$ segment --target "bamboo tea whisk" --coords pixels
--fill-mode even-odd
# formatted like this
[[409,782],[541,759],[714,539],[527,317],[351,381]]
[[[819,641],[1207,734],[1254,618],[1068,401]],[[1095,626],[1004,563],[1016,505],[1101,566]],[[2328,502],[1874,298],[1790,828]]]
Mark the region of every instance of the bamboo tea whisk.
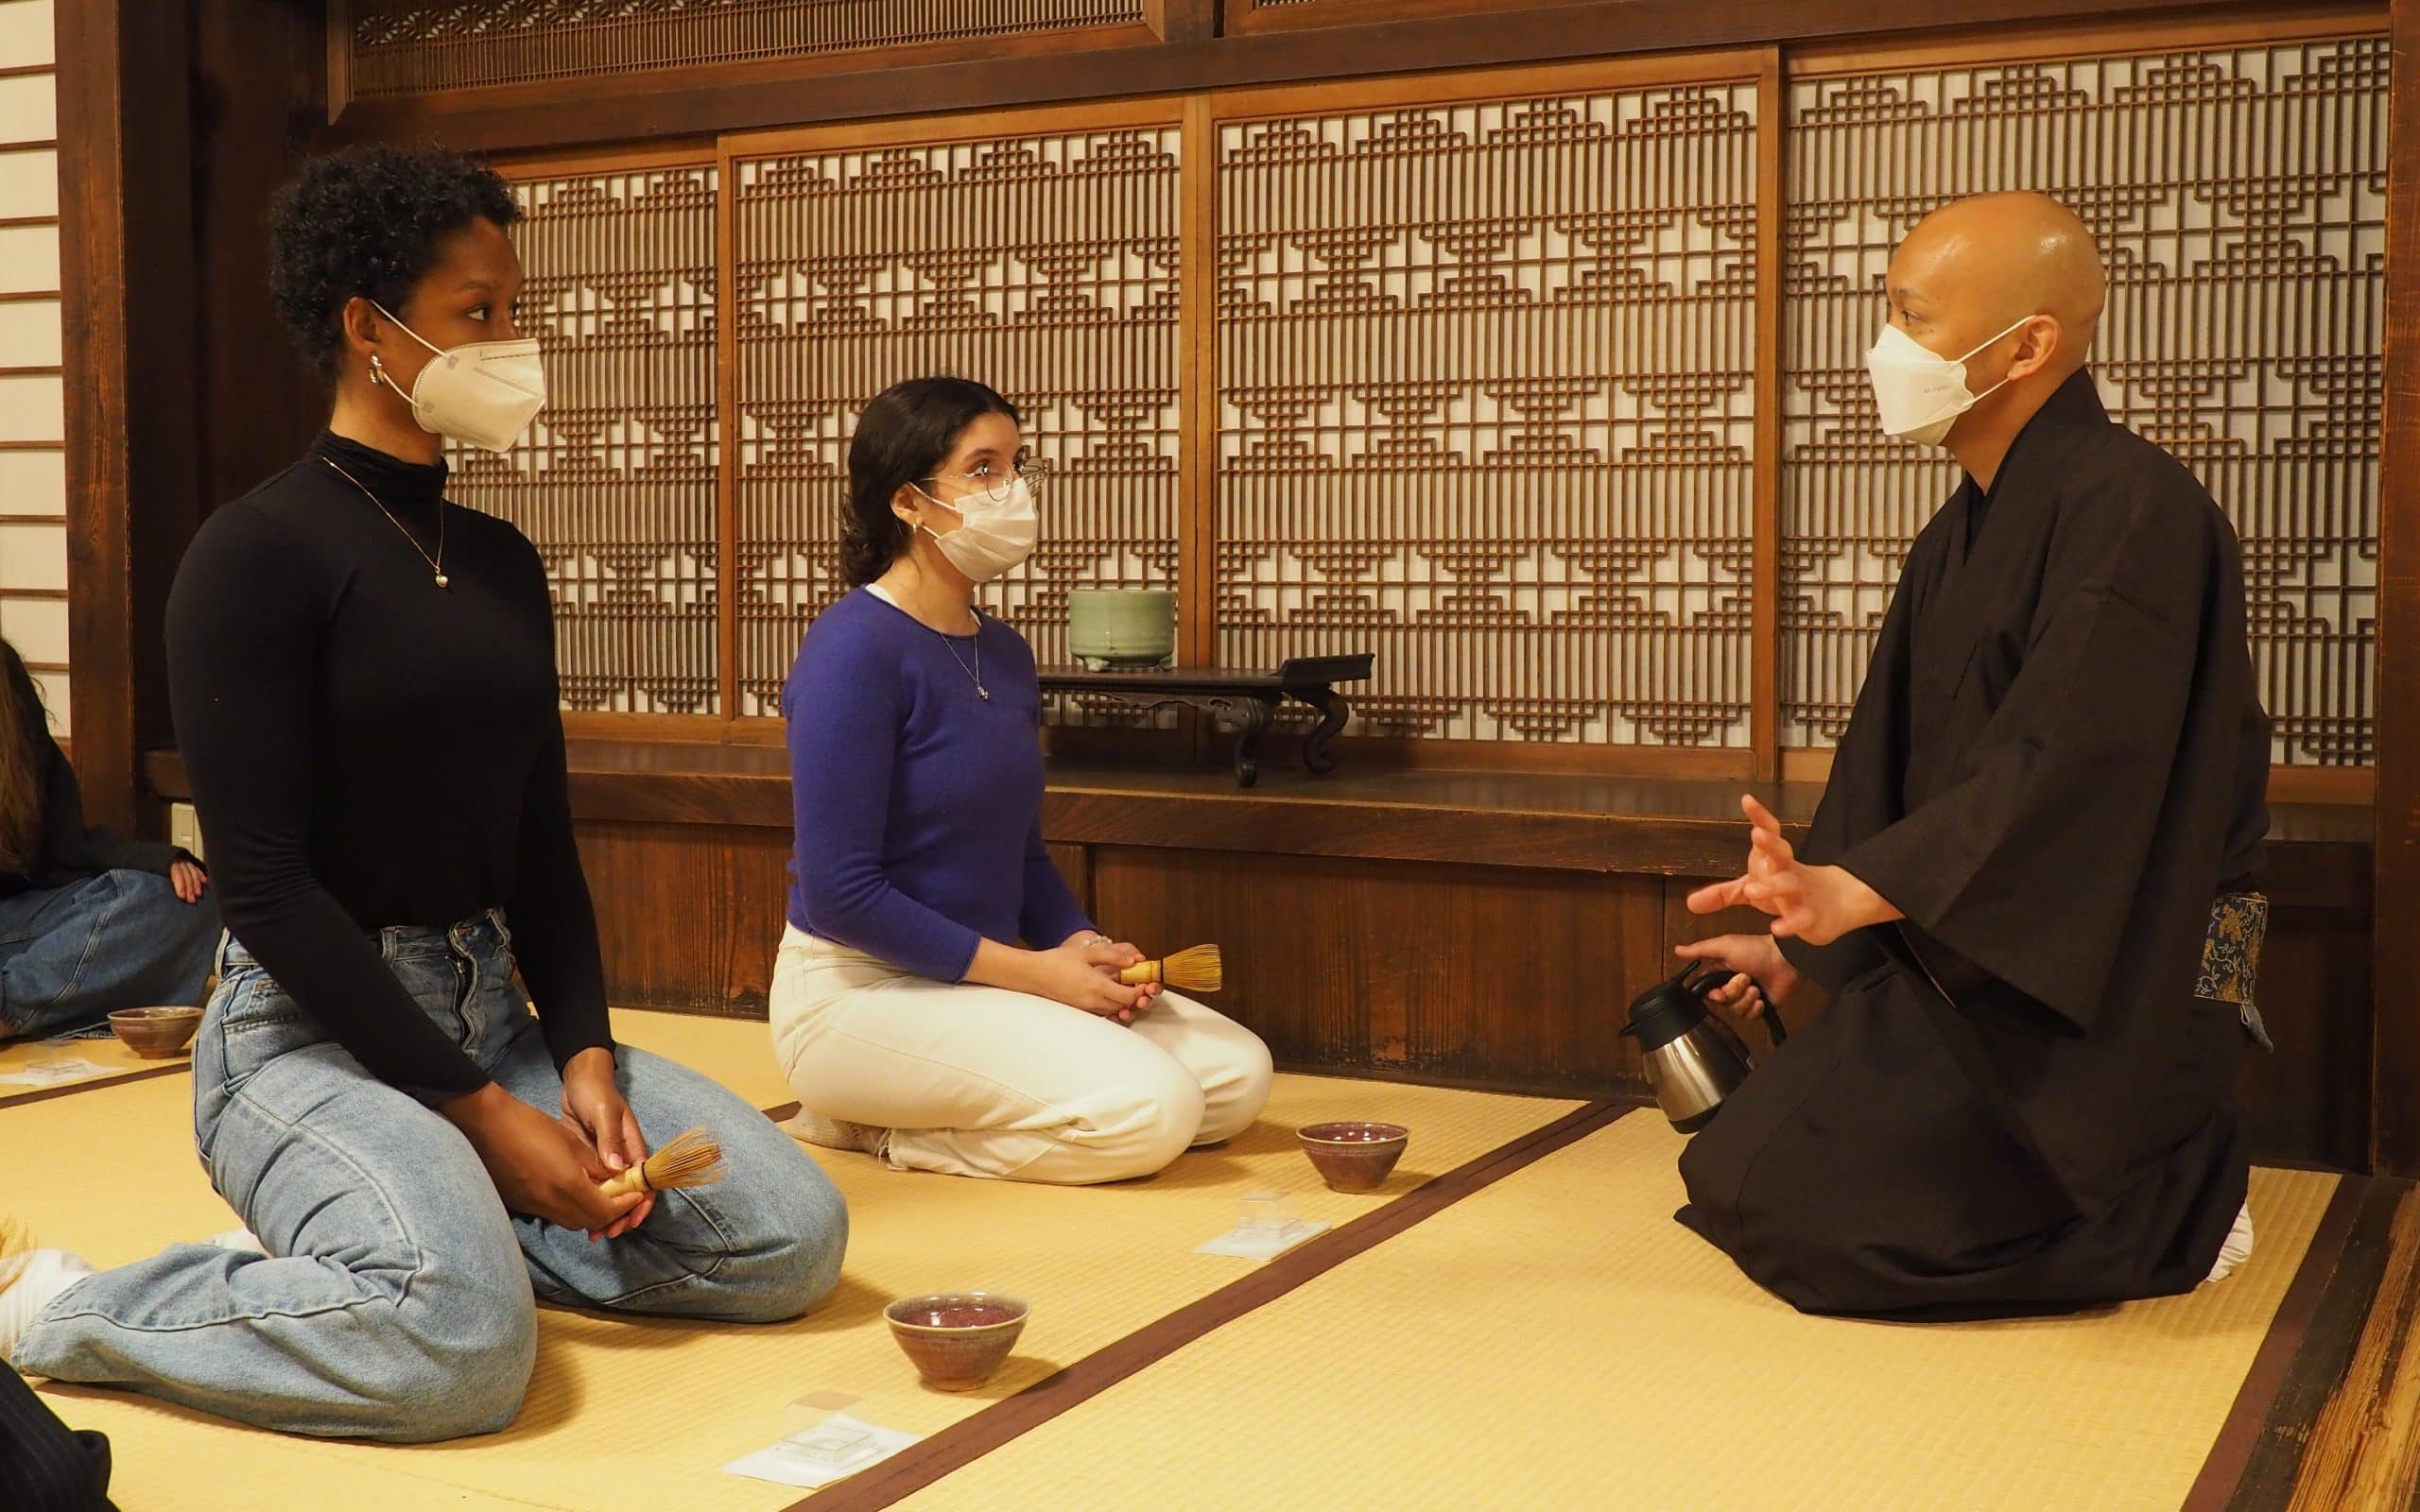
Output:
[[600,1190],[608,1196],[703,1186],[719,1182],[727,1173],[720,1148],[702,1129],[693,1128],[675,1137],[643,1161],[599,1183]]
[[1130,986],[1162,983],[1185,991],[1217,992],[1223,987],[1223,969],[1220,946],[1206,944],[1174,954],[1162,960],[1148,960],[1125,969],[1118,974],[1119,983]]

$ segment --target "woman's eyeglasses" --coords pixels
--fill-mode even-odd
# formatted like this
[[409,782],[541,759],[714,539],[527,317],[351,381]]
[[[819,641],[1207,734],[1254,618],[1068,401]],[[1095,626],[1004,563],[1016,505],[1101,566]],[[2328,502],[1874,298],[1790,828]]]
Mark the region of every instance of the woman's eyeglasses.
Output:
[[1024,479],[1030,493],[1038,497],[1048,472],[1047,466],[1028,454],[1018,455],[1009,470],[1004,471],[988,462],[966,473],[944,473],[920,480],[924,484],[935,484],[946,480],[958,485],[959,498],[978,497],[994,504],[1007,502],[1015,480]]

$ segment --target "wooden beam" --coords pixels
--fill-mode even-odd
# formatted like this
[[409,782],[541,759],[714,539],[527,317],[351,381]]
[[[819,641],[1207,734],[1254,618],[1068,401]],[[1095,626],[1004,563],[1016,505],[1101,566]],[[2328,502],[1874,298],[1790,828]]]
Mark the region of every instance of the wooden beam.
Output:
[[[424,140],[433,133],[468,151],[558,146],[1127,96],[1241,88],[1299,81],[1934,30],[1942,13],[1935,0],[1628,0],[1621,4],[1569,5],[1186,41],[1150,39],[1131,46],[1112,32],[1043,36],[1038,49],[1005,68],[996,55],[927,62],[896,49],[866,54],[859,65],[837,72],[830,57],[786,64],[669,69],[414,96],[356,100],[340,112],[337,139]],[[2171,0],[1974,0],[1958,16],[1966,26],[2179,13]]]
[[1218,665],[1218,565],[1219,406],[1218,295],[1217,126],[1208,98],[1187,101],[1183,136],[1184,203],[1180,263],[1184,275],[1180,290],[1179,357],[1183,416],[1180,447],[1179,565],[1180,662],[1188,666]]
[[1190,43],[1207,40],[1217,34],[1219,26],[1219,0],[1142,0],[1144,21],[1162,43]]
[[320,102],[322,45],[316,8],[280,0],[214,0],[191,10],[191,76],[199,111],[192,151],[197,195],[196,304],[199,325],[197,379],[202,455],[199,507],[193,522],[172,523],[161,547],[175,560],[201,514],[244,493],[292,463],[330,411],[329,391],[295,352],[268,296],[268,205],[299,165],[302,134],[324,114]]
[[2372,1157],[2375,1169],[2407,1177],[2420,1172],[2420,929],[2412,928],[2414,899],[2420,899],[2420,0],[2394,0],[2391,30],[2394,60],[2387,207],[2385,409],[2379,485],[2380,541],[2378,562],[2376,898]]
[[1751,531],[1750,743],[1754,778],[1768,782],[1780,779],[1780,569],[1781,386],[1786,358],[1781,314],[1787,249],[1785,162],[1789,96],[1780,47],[1766,49],[1757,83],[1756,151],[1756,243],[1754,376],[1754,492]]
[[162,621],[175,558],[198,514],[199,423],[191,365],[197,335],[187,27],[158,26],[153,7],[135,0],[82,0],[57,8],[61,296],[64,348],[78,378],[65,389],[72,718],[86,809],[93,820],[138,833],[147,829],[137,804],[139,752],[166,734]]

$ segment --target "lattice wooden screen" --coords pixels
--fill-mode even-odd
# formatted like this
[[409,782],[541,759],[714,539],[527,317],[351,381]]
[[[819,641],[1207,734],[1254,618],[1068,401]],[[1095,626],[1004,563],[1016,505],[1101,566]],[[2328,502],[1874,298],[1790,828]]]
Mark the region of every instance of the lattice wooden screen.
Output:
[[1749,735],[1756,90],[1717,83],[1223,124],[1219,134],[1219,651],[1232,664],[1270,664],[1287,654],[1368,648],[1378,652],[1378,680],[1355,701],[1357,733],[1563,743],[1744,747]]
[[550,401],[524,444],[502,455],[452,447],[457,500],[512,520],[541,548],[553,584],[564,704],[575,711],[717,713],[716,169],[700,166],[531,180],[514,185],[527,216],[514,233],[526,273],[518,324],[543,343]]
[[1072,586],[1178,586],[1180,130],[1173,125],[1143,125],[950,143],[862,147],[752,158],[736,164],[738,519],[739,713],[771,713],[808,619],[841,592],[836,553],[849,439],[863,404],[895,381],[943,371],[982,379],[1012,399],[1024,412],[1028,439],[1051,472],[1043,503],[1043,544],[1029,563],[985,592],[985,605],[1019,626],[1045,664],[1065,661],[1065,592]]
[[353,0],[349,84],[354,96],[372,97],[691,64],[800,56],[1140,22],[1142,0],[496,0],[470,5],[457,0]]
[[2093,225],[2114,276],[2095,363],[2113,413],[2188,463],[2230,513],[2242,539],[2255,654],[2279,763],[2329,765],[2371,762],[2389,50],[2382,39],[1872,74],[1796,82],[1791,94],[1783,492],[1784,744],[1829,745],[1842,728],[1908,540],[1958,482],[1953,463],[1878,437],[1861,356],[1884,319],[1880,282],[1893,247],[1917,218],[1945,199],[1986,189],[2032,186],[2061,197]]

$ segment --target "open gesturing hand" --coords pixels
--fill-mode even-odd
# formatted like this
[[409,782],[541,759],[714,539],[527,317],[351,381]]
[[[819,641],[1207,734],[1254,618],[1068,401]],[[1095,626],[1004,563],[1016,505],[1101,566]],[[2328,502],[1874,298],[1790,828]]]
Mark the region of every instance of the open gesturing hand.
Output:
[[1773,917],[1771,932],[1776,937],[1797,937],[1814,945],[1826,945],[1859,928],[1902,918],[1901,912],[1852,873],[1838,866],[1811,866],[1800,861],[1781,832],[1779,821],[1753,795],[1742,795],[1742,808],[1753,826],[1747,869],[1738,877],[1696,890],[1687,901],[1692,913],[1708,914],[1745,904]]

